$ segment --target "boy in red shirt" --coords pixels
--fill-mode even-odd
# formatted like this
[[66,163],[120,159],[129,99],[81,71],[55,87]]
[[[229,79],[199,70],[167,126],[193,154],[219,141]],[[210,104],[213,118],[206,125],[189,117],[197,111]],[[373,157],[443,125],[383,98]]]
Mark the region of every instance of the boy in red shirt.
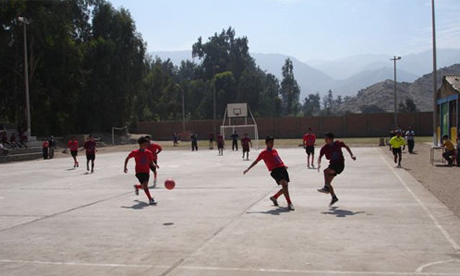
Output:
[[46,137],[43,141],[42,145],[43,153],[43,159],[45,159],[45,160],[49,158],[49,143],[47,138]]
[[137,179],[139,180],[140,185],[134,185],[135,193],[137,195],[139,195],[139,189],[143,189],[145,193],[149,200],[149,205],[155,205],[157,204],[152,197],[148,188],[150,168],[154,166],[158,168],[158,165],[154,164],[153,156],[152,152],[147,149],[150,143],[146,137],[139,137],[138,141],[140,149],[134,150],[126,157],[124,165],[124,172],[127,173],[128,171],[127,166],[129,159],[134,158],[136,163],[135,170]]
[[[158,144],[157,144],[152,141],[150,136],[146,136],[149,142],[147,149],[151,151],[153,155],[153,160],[154,164],[157,164],[158,160],[158,154],[162,151],[162,147]],[[157,173],[156,166],[151,166],[151,170],[153,171],[154,175],[153,188],[157,187],[156,186],[157,180]]]
[[70,150],[72,158],[73,158],[74,162],[74,167],[79,167],[79,163],[77,159],[79,145],[78,141],[75,136],[72,140],[69,140],[67,145]]
[[271,173],[271,175],[275,180],[277,184],[283,187],[274,195],[270,199],[275,206],[279,206],[277,201],[278,197],[284,194],[288,205],[288,210],[295,210],[290,198],[288,188],[288,184],[290,181],[288,173],[287,168],[279,156],[276,150],[273,148],[274,144],[274,138],[268,135],[265,140],[267,148],[261,152],[256,160],[250,165],[248,169],[244,171],[244,175],[245,174],[262,160],[264,161],[268,169]]
[[223,155],[223,151],[225,142],[222,134],[218,134],[216,138],[217,145],[218,151],[218,155],[221,156]]
[[86,150],[87,164],[87,171],[89,171],[89,163],[91,160],[91,173],[95,172],[94,171],[94,165],[96,149],[96,143],[94,140],[93,136],[90,134],[87,141],[86,141],[84,145],[84,149]]
[[311,128],[308,128],[308,133],[306,133],[303,137],[303,143],[305,150],[306,148],[307,160],[307,165],[309,169],[310,167],[310,155],[311,157],[311,168],[314,168],[314,157],[315,147],[314,147],[316,140],[316,135],[313,133]]
[[243,158],[242,156],[243,160],[246,152],[246,159],[248,162],[249,158],[250,147],[252,147],[252,142],[250,138],[249,138],[247,133],[245,133],[243,138],[241,139],[241,143],[243,150]]
[[334,141],[334,134],[330,132],[325,134],[325,140],[326,144],[321,148],[320,155],[318,159],[318,172],[320,171],[321,165],[321,160],[324,154],[326,157],[326,159],[330,160],[330,164],[324,171],[325,186],[321,189],[318,189],[318,192],[329,194],[330,192],[332,199],[329,206],[331,206],[337,202],[338,202],[338,199],[331,184],[332,180],[339,174],[344,171],[345,164],[345,160],[343,155],[342,148],[345,148],[349,153],[352,159],[356,161],[356,157],[353,154],[349,147],[343,142],[338,140]]

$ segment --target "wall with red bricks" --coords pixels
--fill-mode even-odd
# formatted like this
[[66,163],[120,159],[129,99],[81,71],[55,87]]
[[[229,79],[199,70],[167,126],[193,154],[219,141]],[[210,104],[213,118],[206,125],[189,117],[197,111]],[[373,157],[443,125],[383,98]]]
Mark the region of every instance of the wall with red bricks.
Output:
[[[394,116],[392,113],[382,113],[380,114],[348,114],[338,117],[311,117],[307,118],[299,117],[269,118],[260,118],[256,119],[259,131],[259,136],[264,137],[268,135],[272,135],[278,138],[299,138],[305,133],[308,127],[312,128],[314,132],[319,134],[331,131],[338,137],[387,137],[393,126]],[[157,140],[168,140],[172,139],[172,133],[182,133],[182,121],[166,121],[164,122],[139,122],[137,132],[140,133],[150,134]],[[428,136],[432,135],[432,112],[422,112],[420,113],[412,113],[398,114],[398,120],[402,128],[407,129],[410,125],[418,136]],[[214,126],[213,120],[186,121],[186,132],[181,134],[187,139],[190,132],[195,132],[199,135],[199,139],[207,139],[209,133],[213,132]],[[244,124],[244,119],[233,119],[232,124]],[[217,131],[220,131],[221,119],[215,121]]]

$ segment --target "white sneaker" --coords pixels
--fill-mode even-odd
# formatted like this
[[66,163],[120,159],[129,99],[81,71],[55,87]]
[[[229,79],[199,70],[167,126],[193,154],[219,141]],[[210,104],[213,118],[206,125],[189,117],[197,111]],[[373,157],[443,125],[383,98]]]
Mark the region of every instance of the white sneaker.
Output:
[[291,211],[294,211],[295,209],[293,204],[292,203],[288,205],[288,209]]

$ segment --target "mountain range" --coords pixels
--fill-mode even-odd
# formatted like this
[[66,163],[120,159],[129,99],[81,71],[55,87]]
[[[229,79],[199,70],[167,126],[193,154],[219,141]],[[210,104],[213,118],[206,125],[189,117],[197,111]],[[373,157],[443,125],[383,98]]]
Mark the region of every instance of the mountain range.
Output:
[[[335,107],[335,111],[340,113],[342,112],[361,113],[365,107],[373,107],[386,112],[394,112],[394,80],[384,80],[386,81],[376,83],[366,88],[359,91],[356,96],[351,97],[339,106]],[[412,83],[405,82],[397,83],[397,101],[398,103],[407,101],[405,99],[411,99],[419,111],[433,111],[433,78],[432,74],[426,74],[416,80]],[[438,87],[441,85],[443,76],[455,74],[460,74],[460,63],[445,68],[439,69],[437,75],[437,81]]]
[[[359,91],[372,85],[387,80],[393,80],[393,62],[389,60],[393,57],[386,55],[360,55],[334,60],[310,60],[307,62],[303,62],[294,57],[281,54],[272,54],[250,53],[257,65],[263,70],[276,76],[281,80],[281,69],[287,57],[293,61],[295,77],[301,89],[300,101],[303,102],[303,99],[309,94],[319,92],[321,96],[325,95],[331,89],[334,96],[355,96]],[[425,51],[420,53],[403,56],[401,60],[397,61],[397,81],[412,83],[424,74],[432,72],[432,51]],[[438,68],[449,66],[460,62],[460,49],[438,49],[437,53],[438,61]],[[179,65],[182,60],[193,60],[191,51],[152,52],[151,54],[165,60],[169,58],[175,65]]]

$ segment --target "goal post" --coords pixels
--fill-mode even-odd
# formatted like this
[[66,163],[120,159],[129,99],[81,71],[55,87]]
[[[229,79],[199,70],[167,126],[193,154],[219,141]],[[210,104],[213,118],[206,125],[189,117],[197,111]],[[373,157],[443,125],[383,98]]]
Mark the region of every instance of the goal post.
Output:
[[119,131],[127,130],[124,132],[128,133],[128,126],[123,126],[125,127],[112,127],[112,145],[115,145],[115,132],[116,130]]
[[[233,133],[237,132],[241,139],[246,133],[252,141],[253,147],[259,150],[259,136],[257,124],[251,111],[247,103],[232,103],[228,104],[224,114],[224,118],[222,124],[220,128],[220,132],[224,139],[229,139]],[[240,125],[234,122],[240,122]],[[239,118],[239,120],[231,120]],[[241,124],[242,120],[243,118],[244,122]]]

